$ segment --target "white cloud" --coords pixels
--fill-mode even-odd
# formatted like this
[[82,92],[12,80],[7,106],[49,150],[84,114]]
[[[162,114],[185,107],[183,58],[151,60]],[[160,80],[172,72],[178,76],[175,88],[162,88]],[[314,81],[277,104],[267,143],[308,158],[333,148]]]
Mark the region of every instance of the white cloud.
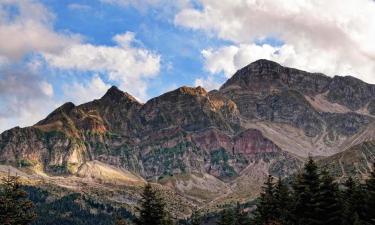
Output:
[[[286,0],[224,0],[220,1],[212,0],[200,0],[201,9],[187,8],[181,10],[175,18],[175,24],[189,28],[207,31],[210,35],[214,34],[221,39],[231,41],[233,45],[203,51],[203,56],[207,59],[206,64],[208,71],[215,73],[222,70],[226,73],[233,70],[232,65],[237,69],[244,64],[250,63],[253,59],[270,58],[286,65],[306,69],[325,72],[329,75],[340,74],[352,74],[368,82],[375,83],[375,33],[375,2],[371,0],[349,0],[345,1],[335,0],[328,1],[324,0],[302,0],[298,1]],[[268,37],[276,37],[286,43],[281,47],[263,46],[255,46],[255,41]],[[233,58],[230,66],[221,64],[229,58]]]
[[145,9],[149,7],[160,7],[158,8],[167,7],[181,8],[184,7],[189,6],[190,1],[188,0],[172,0],[174,1],[166,0],[117,0],[101,0],[101,2],[106,3],[119,5],[124,7],[131,6],[135,7],[139,9]]
[[[36,1],[10,0],[2,0],[0,3],[0,58],[11,60],[18,60],[27,53],[32,52],[55,52],[71,44],[79,42],[80,36],[76,35],[55,32],[52,26],[52,22],[54,19],[54,15],[45,7]],[[8,10],[11,8],[15,10]]]
[[160,55],[152,52],[146,49],[134,47],[131,44],[135,41],[134,37],[134,33],[128,32],[123,34],[117,35],[113,38],[117,45],[115,46],[97,46],[89,44],[79,44],[68,47],[58,54],[54,54],[48,53],[44,54],[45,59],[51,66],[62,69],[70,70],[72,69],[82,71],[102,72],[108,74],[108,78],[111,80],[119,83],[121,88],[131,93],[141,100],[147,100],[147,79],[157,76],[160,69]]
[[50,84],[39,75],[31,73],[25,69],[19,70],[0,70],[0,77],[0,132],[15,126],[29,126],[34,124],[53,110],[57,106],[53,98],[53,89],[51,84]]
[[71,10],[73,10],[86,11],[91,9],[91,6],[84,4],[72,3],[68,5],[68,8]]
[[199,78],[195,80],[195,86],[200,86],[204,88],[209,91],[211,90],[218,89],[220,87],[221,83],[216,81],[214,77],[213,76],[209,76],[206,78]]
[[70,85],[66,85],[63,87],[64,97],[67,101],[71,101],[75,103],[76,105],[91,101],[94,99],[97,99],[103,96],[105,93],[110,87],[110,85],[105,83],[99,76],[100,75],[95,75],[88,83],[76,82]]

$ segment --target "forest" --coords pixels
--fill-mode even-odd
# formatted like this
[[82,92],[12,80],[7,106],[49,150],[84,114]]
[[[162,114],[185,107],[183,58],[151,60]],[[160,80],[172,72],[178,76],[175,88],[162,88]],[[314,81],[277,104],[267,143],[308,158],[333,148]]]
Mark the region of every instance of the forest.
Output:
[[[200,210],[195,210],[190,218],[181,220],[172,218],[173,212],[168,211],[166,206],[171,203],[161,197],[160,193],[149,184],[145,185],[139,204],[138,211],[134,214],[121,207],[116,207],[98,202],[94,199],[78,193],[67,195],[53,201],[47,201],[48,193],[35,187],[23,186],[18,177],[9,175],[2,179],[0,190],[0,224],[5,225],[85,225],[89,224],[102,225],[122,225],[126,224],[145,225],[170,225],[174,224],[189,225],[201,225],[205,224],[220,225],[371,225],[375,224],[375,171],[371,172],[367,180],[362,181],[349,177],[341,182],[337,181],[328,171],[318,166],[313,159],[309,159],[300,172],[291,177],[284,179],[268,176],[263,186],[262,191],[253,204],[239,203],[228,206],[218,212],[207,214]],[[96,213],[91,213],[94,208]]]

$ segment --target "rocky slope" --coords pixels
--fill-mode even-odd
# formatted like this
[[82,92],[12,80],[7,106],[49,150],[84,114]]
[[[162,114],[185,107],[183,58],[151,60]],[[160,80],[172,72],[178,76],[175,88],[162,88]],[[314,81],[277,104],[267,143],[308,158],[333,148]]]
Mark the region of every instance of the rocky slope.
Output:
[[[361,155],[375,139],[375,85],[367,84],[352,77],[329,77],[322,74],[306,72],[291,68],[284,67],[274,62],[263,60],[259,60],[238,71],[218,90],[208,92],[202,88],[182,87],[152,99],[143,104],[130,95],[113,87],[100,99],[77,106],[72,103],[64,104],[34,126],[23,128],[16,127],[0,134],[0,159],[1,163],[29,169],[39,173],[46,173],[50,176],[63,175],[100,179],[104,179],[110,182],[133,180],[140,182],[147,180],[158,182],[198,204],[213,204],[231,199],[242,199],[250,197],[257,192],[266,174],[270,173],[276,176],[286,176],[297,171],[308,155],[334,158],[332,167],[336,171],[338,165],[347,164],[348,160],[335,160],[343,156],[358,161],[363,161]],[[371,153],[366,155],[366,163],[374,160],[373,149]],[[355,167],[356,171],[367,172],[358,167]],[[352,157],[352,152],[359,152],[356,157]],[[348,174],[346,170],[338,175]]]

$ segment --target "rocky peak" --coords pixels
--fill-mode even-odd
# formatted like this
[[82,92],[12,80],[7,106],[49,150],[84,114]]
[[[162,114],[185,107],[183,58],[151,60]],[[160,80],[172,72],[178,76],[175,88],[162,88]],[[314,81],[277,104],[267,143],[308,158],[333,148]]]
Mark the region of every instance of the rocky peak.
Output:
[[116,102],[119,102],[124,100],[128,102],[138,102],[134,97],[126,92],[124,92],[120,90],[115,86],[113,86],[109,89],[108,89],[104,96],[100,99],[104,100],[108,100]]
[[207,91],[203,88],[200,86],[193,88],[195,87],[190,87],[184,86],[175,90],[174,92],[181,94],[185,94],[195,96],[203,95],[203,96],[207,95]]
[[343,77],[339,76],[335,76],[329,86],[328,100],[332,102],[338,103],[347,107],[352,110],[357,110],[361,108],[366,106],[372,99],[375,99],[375,85],[370,84],[363,82],[363,81],[351,76],[347,76]]
[[76,107],[73,102],[69,102],[65,103],[59,107],[51,113],[44,119],[38,122],[36,125],[41,125],[46,124],[56,119],[56,118],[61,116],[61,114],[68,114]]
[[291,89],[297,90],[306,95],[315,95],[326,91],[332,79],[332,78],[320,73],[310,73],[296,69],[282,66],[278,63],[262,59],[252,63],[236,72],[220,89],[221,92],[227,92],[227,91],[240,88],[241,89],[258,93],[268,94],[277,91],[283,91]]

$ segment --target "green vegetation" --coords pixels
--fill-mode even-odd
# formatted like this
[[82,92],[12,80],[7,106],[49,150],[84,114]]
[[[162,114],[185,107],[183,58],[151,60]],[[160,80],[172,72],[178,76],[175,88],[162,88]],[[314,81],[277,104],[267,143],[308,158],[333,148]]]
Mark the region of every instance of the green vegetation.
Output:
[[221,149],[216,150],[211,152],[211,162],[213,166],[219,166],[221,169],[220,173],[221,172],[220,176],[223,177],[232,177],[237,176],[237,174],[233,167],[229,165],[230,156],[227,152],[226,150],[221,148]]
[[135,220],[137,225],[168,225],[172,224],[172,220],[170,218],[169,212],[166,211],[165,204],[159,193],[155,190],[154,190],[150,184],[147,184],[144,189],[142,196],[139,213],[139,217]]
[[27,193],[22,189],[19,181],[19,177],[15,176],[11,176],[9,175],[3,179],[0,188],[0,224],[5,225],[27,225],[36,219],[36,215],[34,212],[34,206],[32,202],[27,198]]

